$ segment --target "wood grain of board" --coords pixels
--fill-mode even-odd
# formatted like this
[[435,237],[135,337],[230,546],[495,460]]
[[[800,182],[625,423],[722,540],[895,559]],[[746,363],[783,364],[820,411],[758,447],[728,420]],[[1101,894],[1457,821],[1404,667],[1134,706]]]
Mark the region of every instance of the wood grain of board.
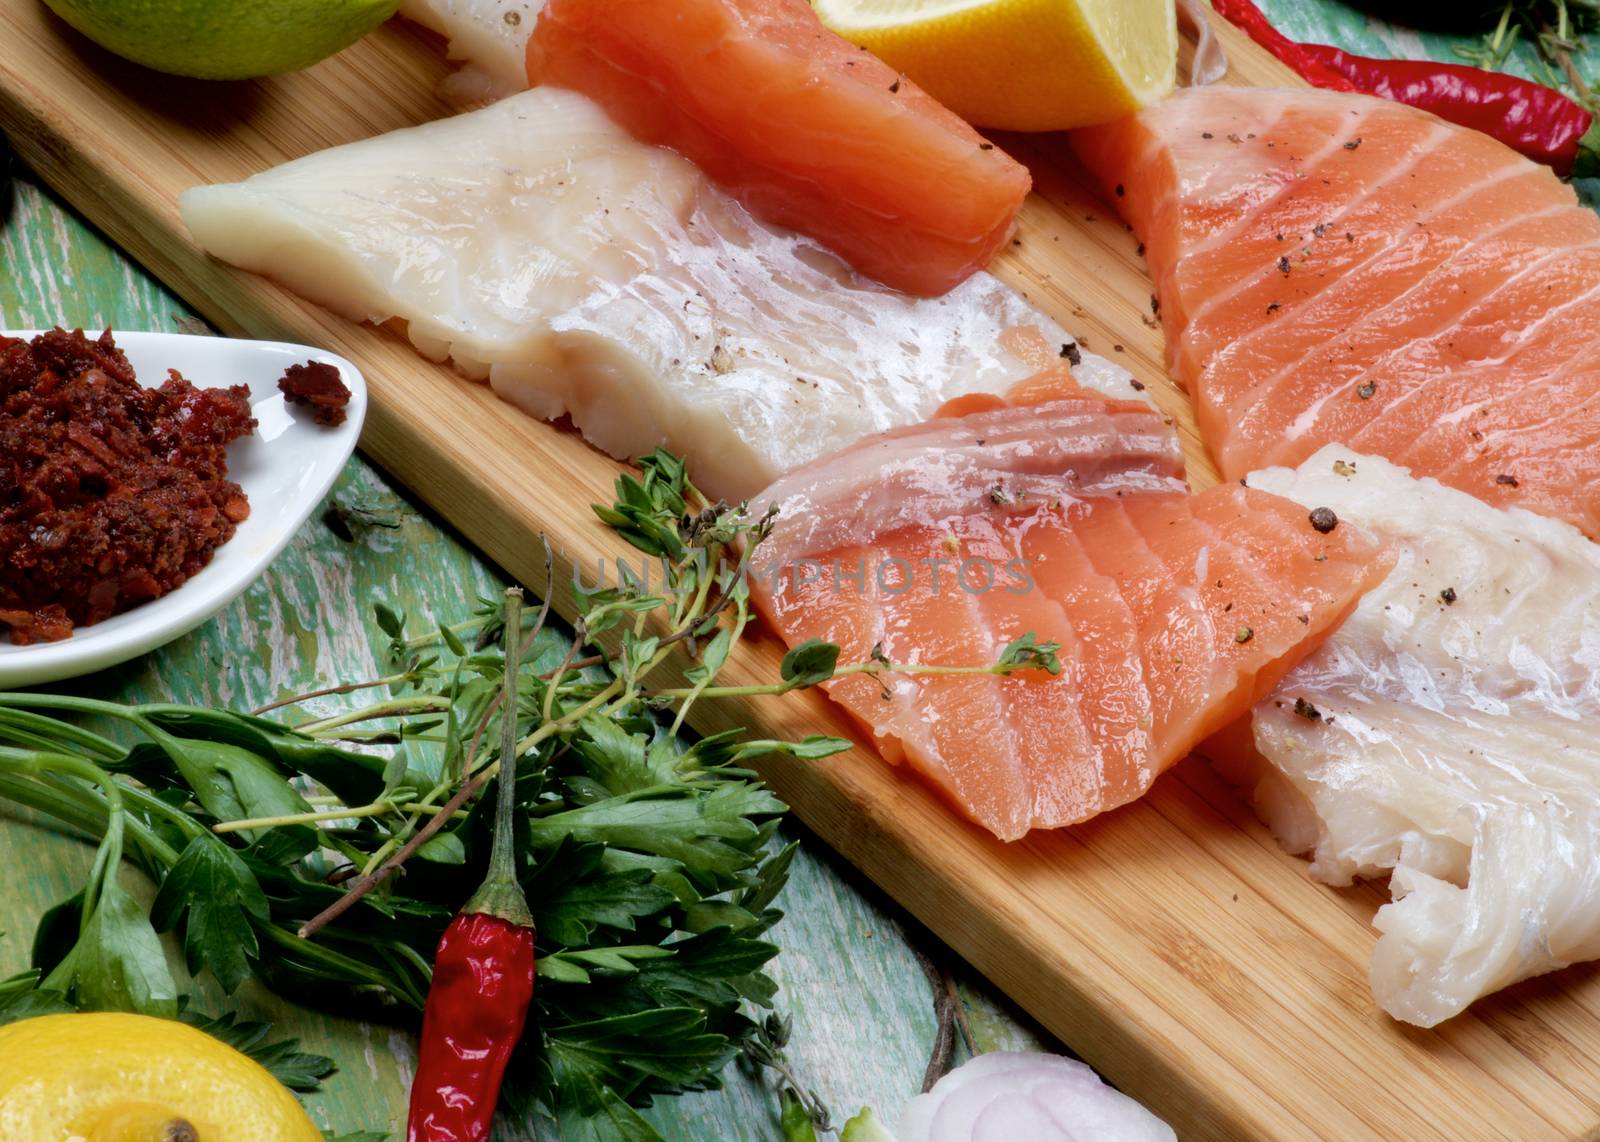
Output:
[[[1209,770],[1193,760],[1172,771],[1142,802],[1082,826],[1003,845],[959,822],[921,787],[862,749],[821,763],[774,762],[764,773],[810,826],[1106,1074],[1193,1138],[1538,1138],[1600,1135],[1600,973],[1580,968],[1515,987],[1432,1033],[1395,1025],[1376,1009],[1365,981],[1375,890],[1332,891],[1313,884]],[[31,1],[0,7],[0,126],[42,178],[226,333],[309,341],[348,355],[364,367],[374,400],[363,448],[512,573],[541,586],[540,532],[556,538],[565,570],[617,554],[616,542],[590,518],[587,503],[605,497],[618,467],[571,435],[522,416],[380,330],[351,325],[261,280],[209,261],[189,242],[177,215],[177,195],[193,184],[235,180],[311,151],[450,113],[435,91],[446,69],[436,40],[397,23],[316,69],[272,81],[223,87],[158,78],[91,48]],[[1038,190],[996,271],[1100,352],[1129,366],[1179,422],[1197,484],[1213,481],[1186,399],[1165,380],[1160,332],[1149,319],[1150,285],[1132,237],[1075,172],[1058,138],[1004,139],[1035,170]],[[720,705],[704,713],[786,734],[852,731],[821,697],[793,696]],[[1230,83],[1288,83],[1286,73],[1223,28],[1234,65]],[[762,637],[727,672],[733,683],[770,680],[782,648]]]

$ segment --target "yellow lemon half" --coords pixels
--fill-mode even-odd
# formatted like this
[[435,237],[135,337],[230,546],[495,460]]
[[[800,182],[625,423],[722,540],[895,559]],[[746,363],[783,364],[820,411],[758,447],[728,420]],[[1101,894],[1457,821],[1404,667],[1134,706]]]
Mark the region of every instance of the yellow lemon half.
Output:
[[960,115],[979,126],[1024,131],[1058,130],[1112,121],[1158,101],[1174,87],[1178,41],[1174,0],[811,0],[817,14],[835,33],[873,52]]
[[173,1021],[133,1015],[107,1013],[43,1016],[0,1027],[0,1139],[39,1142],[319,1142],[323,1136],[293,1095],[256,1062],[201,1031]]

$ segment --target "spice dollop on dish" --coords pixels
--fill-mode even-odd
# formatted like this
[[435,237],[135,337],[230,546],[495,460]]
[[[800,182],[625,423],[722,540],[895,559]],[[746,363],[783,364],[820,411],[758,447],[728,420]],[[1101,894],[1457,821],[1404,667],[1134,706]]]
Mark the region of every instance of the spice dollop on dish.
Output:
[[0,337],[0,627],[16,645],[67,638],[74,630],[171,592],[204,567],[250,512],[243,490],[227,476],[226,445],[255,430],[247,386],[199,389],[173,370],[159,388],[143,388],[108,331],[96,340],[57,329],[28,340]]
[[347,415],[346,410],[352,394],[341,379],[338,369],[325,362],[309,361],[305,364],[290,366],[278,382],[278,388],[290,403],[308,407],[316,423],[324,426],[337,427],[345,422]]

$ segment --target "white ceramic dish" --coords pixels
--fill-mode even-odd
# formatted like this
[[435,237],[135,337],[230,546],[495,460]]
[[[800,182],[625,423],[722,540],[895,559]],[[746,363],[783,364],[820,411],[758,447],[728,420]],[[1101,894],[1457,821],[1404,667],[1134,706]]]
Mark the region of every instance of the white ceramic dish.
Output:
[[[228,449],[229,473],[247,493],[251,514],[205,569],[170,594],[78,631],[64,641],[16,647],[0,631],[0,690],[36,685],[110,667],[165,644],[202,624],[238,596],[263,573],[328,492],[355,448],[368,403],[364,379],[350,361],[306,346],[164,333],[115,333],[116,343],[127,355],[143,385],[157,385],[174,369],[200,388],[248,384],[258,429]],[[276,386],[288,365],[319,360],[335,366],[352,394],[345,424],[335,428],[317,425],[303,406],[291,410]],[[5,332],[6,337],[32,337],[32,332]]]

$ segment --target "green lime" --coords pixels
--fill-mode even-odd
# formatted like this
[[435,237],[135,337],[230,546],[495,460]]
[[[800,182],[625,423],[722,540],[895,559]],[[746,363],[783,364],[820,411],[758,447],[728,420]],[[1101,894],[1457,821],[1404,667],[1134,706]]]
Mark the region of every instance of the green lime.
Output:
[[49,7],[76,29],[111,52],[158,71],[205,79],[240,79],[284,73],[310,66],[355,42],[394,13],[399,0],[45,0]]

